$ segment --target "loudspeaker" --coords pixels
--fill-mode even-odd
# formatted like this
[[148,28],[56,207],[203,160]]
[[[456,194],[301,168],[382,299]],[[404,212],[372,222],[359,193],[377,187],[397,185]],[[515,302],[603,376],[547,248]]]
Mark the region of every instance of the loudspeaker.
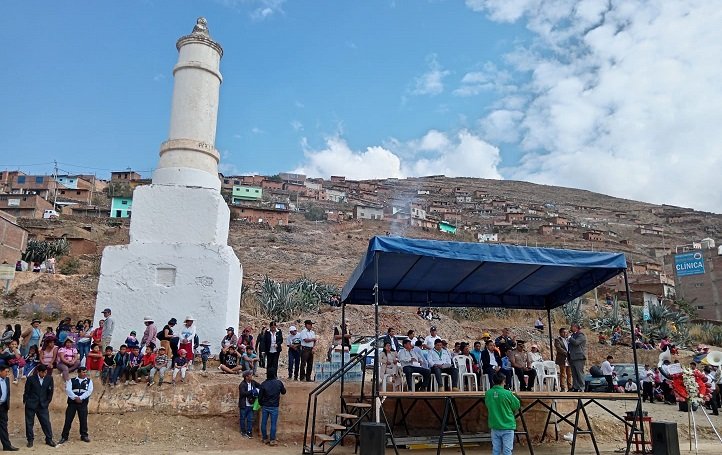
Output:
[[364,422],[360,424],[360,455],[384,455],[386,446],[386,426],[384,423],[368,422]]
[[653,455],[680,455],[677,425],[675,422],[653,421],[651,424],[651,430],[652,452]]

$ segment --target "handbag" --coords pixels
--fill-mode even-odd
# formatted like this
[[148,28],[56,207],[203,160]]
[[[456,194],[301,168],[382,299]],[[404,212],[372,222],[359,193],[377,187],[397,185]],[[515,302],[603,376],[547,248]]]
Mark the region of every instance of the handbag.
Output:
[[257,411],[261,409],[261,406],[258,398],[256,398],[254,402],[252,407],[253,411]]

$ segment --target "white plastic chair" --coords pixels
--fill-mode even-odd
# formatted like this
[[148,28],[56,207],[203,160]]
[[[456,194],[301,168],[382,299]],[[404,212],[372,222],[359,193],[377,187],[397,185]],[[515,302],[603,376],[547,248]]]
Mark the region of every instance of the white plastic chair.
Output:
[[384,392],[387,391],[388,379],[392,379],[390,383],[392,387],[392,391],[394,391],[393,386],[394,388],[394,385],[393,380],[396,375],[394,374],[388,373],[383,375],[382,386],[382,388],[381,388]]
[[477,375],[472,372],[473,359],[470,357],[462,355],[458,355],[454,357],[453,362],[457,369],[460,383],[460,391],[478,391]]
[[[547,385],[550,391],[557,390],[559,389],[558,367],[554,361],[549,360],[543,362],[543,374],[539,382],[541,386]],[[549,380],[549,383],[546,382]]]
[[482,389],[483,391],[487,391],[491,389],[490,381],[489,380],[489,376],[485,373],[481,372],[481,381]]
[[545,371],[544,368],[544,361],[536,361],[538,362],[533,362],[531,366],[535,370],[536,374],[536,378],[534,388],[537,391],[542,391],[544,387],[544,379],[543,381]]
[[[446,373],[441,373],[441,376],[443,384],[442,385],[450,389],[452,385],[451,376]],[[435,392],[439,392],[439,386],[437,383],[435,374],[431,373],[430,378],[431,376],[431,390]]]
[[[422,383],[423,381],[423,375],[419,373],[412,373],[412,392],[415,392],[417,383],[416,378],[418,378],[419,379],[418,383]],[[406,385],[406,381],[403,381],[403,384]]]

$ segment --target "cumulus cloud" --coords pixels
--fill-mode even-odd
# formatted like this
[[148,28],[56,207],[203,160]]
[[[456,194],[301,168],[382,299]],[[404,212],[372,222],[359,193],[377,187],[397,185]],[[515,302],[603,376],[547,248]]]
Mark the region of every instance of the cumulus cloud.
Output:
[[315,151],[306,145],[305,162],[294,171],[313,176],[343,175],[351,179],[365,179],[443,174],[449,176],[468,176],[499,179],[501,176],[497,168],[500,162],[499,149],[493,146],[467,130],[462,130],[452,135],[432,129],[420,138],[407,141],[390,140],[382,146],[371,146],[359,151],[351,149],[345,140],[339,136],[328,138],[324,148]]
[[449,70],[445,70],[439,63],[436,54],[430,54],[426,59],[428,70],[423,74],[415,79],[413,86],[411,90],[411,94],[416,95],[438,95],[444,91],[444,78],[451,74]]
[[493,90],[499,92],[512,92],[517,88],[512,82],[512,76],[509,72],[500,69],[494,64],[490,62],[486,62],[481,70],[469,72],[464,75],[461,80],[460,85],[453,93],[458,96],[473,96],[484,92]]
[[658,203],[666,203],[722,212],[722,193],[718,175],[721,168],[722,120],[722,64],[719,57],[722,53],[722,9],[718,2],[703,0],[670,1],[660,0],[614,0],[609,2],[586,0],[465,0],[468,7],[500,22],[523,21],[534,37],[532,42],[506,56],[515,77],[524,82],[514,94],[503,94],[498,104],[480,123],[485,135],[500,127],[510,133],[500,136],[483,136],[494,141],[517,141],[525,154],[517,168],[511,171],[511,177],[544,183],[585,188],[613,195]]

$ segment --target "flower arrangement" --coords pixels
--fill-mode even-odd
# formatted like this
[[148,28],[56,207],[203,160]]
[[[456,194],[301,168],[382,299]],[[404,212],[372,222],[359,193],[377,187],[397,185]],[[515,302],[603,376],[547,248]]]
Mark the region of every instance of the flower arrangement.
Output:
[[702,372],[696,369],[684,368],[682,373],[677,373],[672,376],[672,383],[673,391],[678,401],[687,401],[696,407],[710,399],[710,391],[706,384],[706,377]]

